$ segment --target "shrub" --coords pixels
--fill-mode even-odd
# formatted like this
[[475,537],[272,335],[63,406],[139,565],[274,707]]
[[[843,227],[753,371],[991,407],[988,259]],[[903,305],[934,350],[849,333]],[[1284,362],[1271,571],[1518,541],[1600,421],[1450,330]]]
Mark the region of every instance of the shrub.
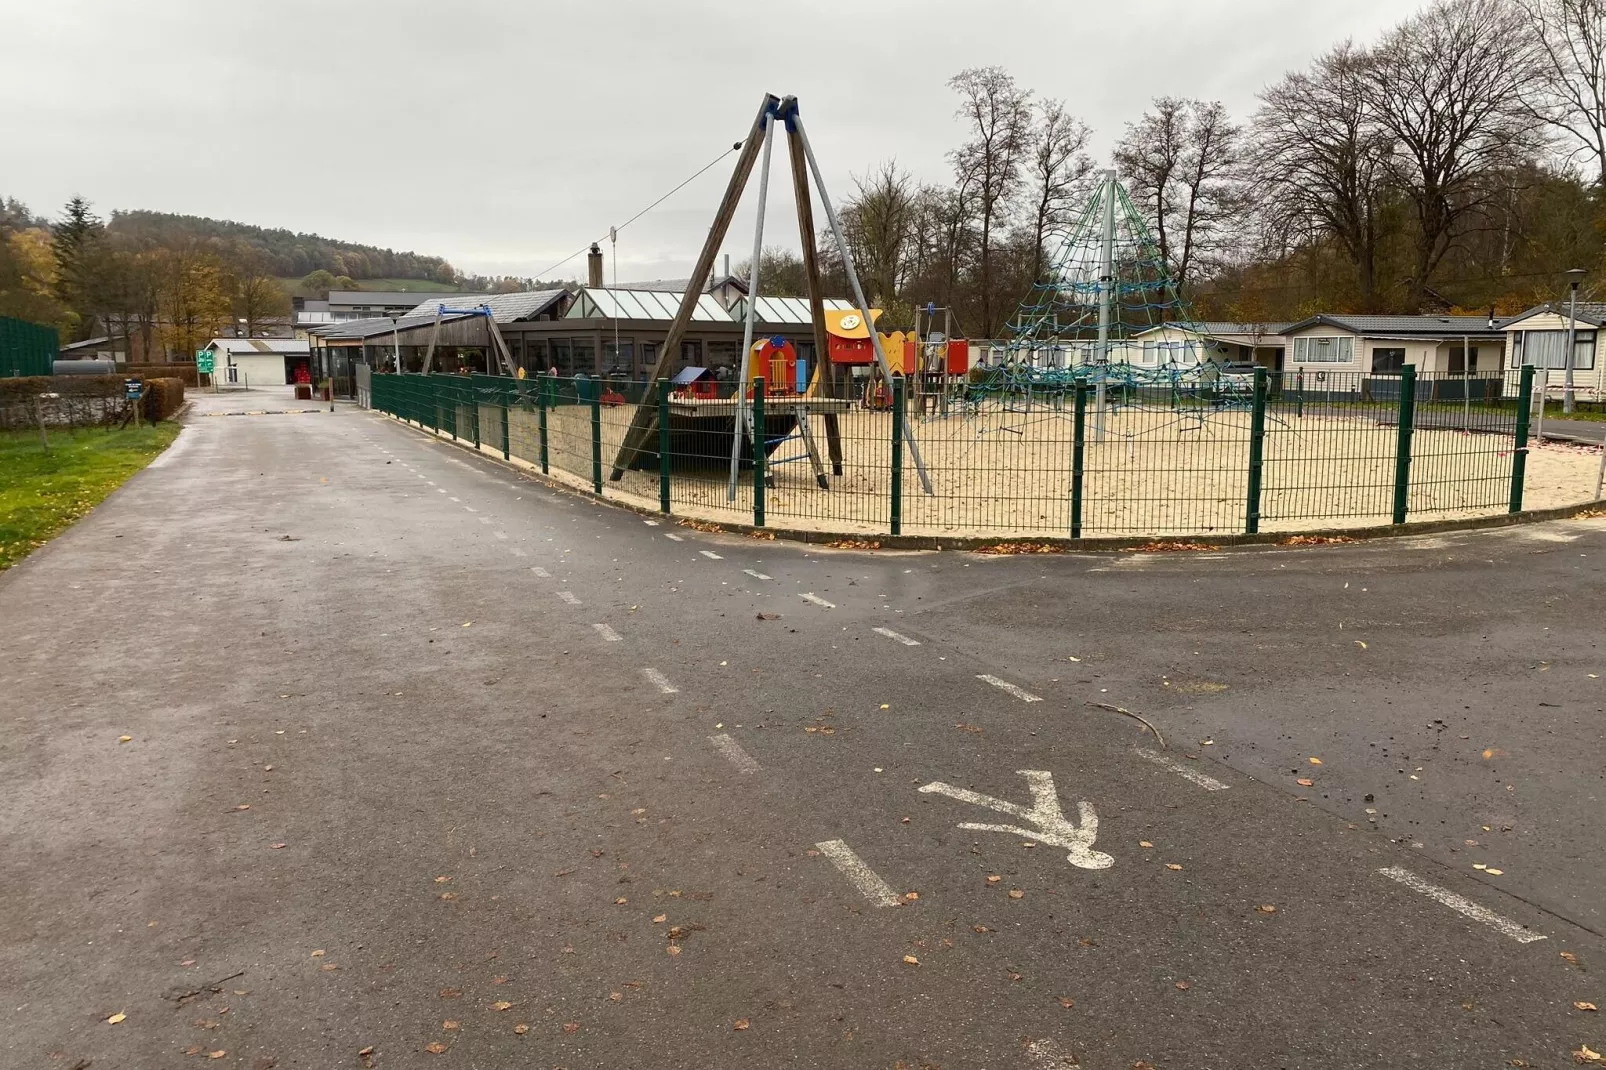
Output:
[[145,380],[144,407],[143,417],[153,423],[170,418],[183,403],[185,383],[181,378],[159,377]]

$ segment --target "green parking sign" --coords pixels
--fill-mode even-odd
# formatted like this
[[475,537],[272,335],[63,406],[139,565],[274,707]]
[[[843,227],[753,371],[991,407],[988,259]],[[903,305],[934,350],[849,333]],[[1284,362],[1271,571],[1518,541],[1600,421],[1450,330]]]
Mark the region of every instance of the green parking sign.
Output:
[[198,372],[208,374],[213,373],[215,365],[215,355],[210,351],[198,351],[196,354],[196,363]]

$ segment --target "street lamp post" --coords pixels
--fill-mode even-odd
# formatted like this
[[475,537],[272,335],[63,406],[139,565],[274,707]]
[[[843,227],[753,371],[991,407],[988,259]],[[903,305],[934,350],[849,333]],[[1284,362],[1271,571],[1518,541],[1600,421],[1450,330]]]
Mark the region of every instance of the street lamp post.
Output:
[[1570,283],[1569,310],[1569,318],[1564,368],[1563,413],[1568,416],[1574,412],[1574,376],[1576,329],[1576,301],[1579,284],[1586,271],[1580,267],[1565,271]]
[[393,352],[396,374],[402,374],[402,368],[399,351],[398,317],[392,314],[390,317],[393,327]]

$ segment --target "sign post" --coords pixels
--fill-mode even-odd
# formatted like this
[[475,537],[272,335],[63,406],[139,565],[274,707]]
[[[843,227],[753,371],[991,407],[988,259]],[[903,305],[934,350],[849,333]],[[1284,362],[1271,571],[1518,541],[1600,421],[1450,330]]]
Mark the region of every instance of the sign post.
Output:
[[215,354],[209,350],[198,350],[195,355],[196,365],[198,373],[208,375],[210,383],[215,389],[215,378],[214,374],[215,364]]
[[133,414],[136,428],[140,427],[140,403],[143,393],[143,384],[141,379],[137,378],[125,379],[125,399],[133,403]]

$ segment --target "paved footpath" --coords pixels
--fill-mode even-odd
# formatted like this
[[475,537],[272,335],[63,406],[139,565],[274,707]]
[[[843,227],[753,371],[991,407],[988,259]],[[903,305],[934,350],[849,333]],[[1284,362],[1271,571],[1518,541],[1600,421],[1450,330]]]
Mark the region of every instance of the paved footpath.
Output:
[[175,448],[70,531],[0,579],[0,888],[0,1065],[8,1067],[568,1067],[1182,1068],[1571,1066],[1579,1046],[1606,1051],[1606,986],[1606,747],[1601,520],[1299,551],[1032,557],[843,553],[699,533],[547,490],[491,461],[345,406],[337,412],[193,418]]

